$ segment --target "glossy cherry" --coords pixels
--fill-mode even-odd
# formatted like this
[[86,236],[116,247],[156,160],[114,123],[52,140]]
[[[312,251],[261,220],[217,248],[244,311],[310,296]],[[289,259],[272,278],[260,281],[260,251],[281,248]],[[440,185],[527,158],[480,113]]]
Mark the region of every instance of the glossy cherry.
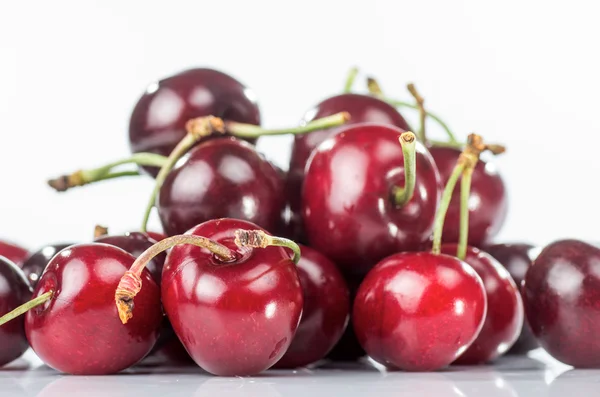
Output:
[[29,256],[23,263],[21,267],[31,286],[35,287],[47,265],[54,256],[63,249],[74,244],[75,243],[59,243],[57,244],[51,244],[43,247]]
[[151,231],[147,231],[146,234],[151,238],[157,242],[162,240],[166,238],[167,236],[163,233]]
[[[4,258],[0,257],[0,316],[6,314],[30,299],[32,290],[23,273],[15,264]],[[0,326],[0,368],[18,358],[27,350],[29,346],[25,335],[23,318],[19,318]]]
[[[476,248],[468,246],[464,261],[473,268],[482,280],[485,288],[487,304],[487,312],[484,324],[476,339],[469,347],[454,363],[461,365],[471,365],[480,364],[492,361],[503,354],[514,344],[518,337],[524,321],[524,313],[522,299],[518,288],[508,271],[490,255]],[[441,248],[443,253],[449,255],[456,255],[457,249],[457,244],[444,244]]]
[[305,246],[301,246],[302,257],[297,265],[298,274],[302,288],[304,301],[302,318],[290,347],[279,362],[274,367],[279,368],[293,368],[306,366],[324,358],[340,339],[348,323],[350,307],[349,300],[349,292],[342,275],[336,267],[334,263],[315,250]]
[[281,216],[285,203],[283,182],[276,168],[258,153],[252,145],[234,138],[225,138],[208,141],[193,148],[175,168],[170,172],[160,190],[157,202],[157,209],[166,235],[181,234],[200,223],[213,219],[227,217],[245,220],[255,223],[269,231],[279,230],[281,223]]
[[114,293],[121,277],[133,263],[135,258],[120,248],[104,244],[93,243],[70,246],[54,257],[48,265],[34,292],[34,298],[53,290],[52,298],[44,304],[28,311],[25,317],[25,327],[28,339],[35,353],[49,366],[64,373],[84,375],[112,374],[128,368],[142,359],[153,348],[158,336],[158,328],[162,318],[160,303],[160,290],[149,272],[145,270],[142,275],[144,290],[135,298],[136,317],[126,325],[121,324],[114,299]]
[[[350,121],[345,125],[367,122],[373,122],[391,125],[398,127],[405,131],[409,130],[408,124],[396,109],[387,103],[372,96],[346,93],[328,98],[318,104],[304,115],[303,122],[309,122],[319,118],[328,116],[345,111],[350,114]],[[313,150],[322,142],[340,131],[339,127],[294,136],[288,175],[286,182],[286,195],[289,201],[290,211],[289,227],[291,231],[290,238],[305,240],[302,224],[301,213],[301,196],[306,164]]]
[[[484,251],[490,254],[502,264],[508,271],[523,295],[522,285],[527,271],[532,264],[539,251],[539,249],[530,244],[522,243],[507,243],[505,244],[494,244],[485,246]],[[513,346],[509,349],[508,354],[523,354],[540,346],[533,333],[526,319],[525,319],[519,337]]]
[[[493,163],[480,159],[476,165],[472,177],[469,205],[469,226],[468,241],[469,245],[478,247],[490,241],[499,231],[503,225],[507,214],[508,200],[506,188],[503,180]],[[439,170],[443,184],[447,182],[461,153],[460,149],[438,146],[428,148]],[[445,220],[443,232],[443,241],[450,243],[458,242],[459,232],[460,206],[460,190],[455,189]]]
[[[239,248],[234,241],[235,229],[255,230],[260,228],[254,224],[242,220],[220,219],[208,221],[191,229],[188,234],[206,237],[225,246],[235,253],[235,261],[226,264],[205,249],[190,245],[179,245],[172,248],[168,256],[163,273],[162,294],[164,307],[176,333],[188,352],[198,365],[212,374],[225,376],[258,374],[278,362],[290,346],[300,320],[303,304],[302,291],[295,266],[286,250],[280,247],[269,247],[262,249]],[[137,307],[132,315],[135,320]]]
[[25,261],[30,254],[28,250],[13,243],[5,240],[0,240],[0,256],[3,256],[19,266]]
[[367,275],[360,287],[353,307],[353,323],[358,339],[371,358],[388,367],[412,371],[427,371],[440,369],[450,364],[475,340],[483,325],[486,313],[486,297],[483,283],[472,267],[454,257],[423,252],[395,254],[379,262]]
[[[260,112],[253,93],[248,88],[232,77],[222,72],[207,68],[196,68],[183,71],[151,84],[135,106],[131,115],[129,127],[129,139],[132,152],[150,152],[168,156],[177,144],[186,134],[185,125],[187,121],[193,118],[210,115],[233,121],[258,125],[260,121]],[[157,173],[157,169],[152,169],[153,174]]]
[[315,151],[308,165],[303,188],[303,219],[310,245],[334,261],[345,273],[363,275],[382,258],[397,252],[418,249],[432,232],[435,213],[440,197],[440,181],[437,169],[426,148],[418,142],[416,146],[416,182],[413,196],[406,205],[399,207],[393,202],[392,188],[404,186],[404,156],[399,140],[402,130],[384,124],[364,123],[346,127],[333,137],[323,142]]
[[527,272],[524,285],[526,315],[532,330],[543,348],[555,358],[563,363],[581,368],[589,367],[600,368],[600,347],[597,336],[600,325],[600,250],[596,247],[578,240],[559,240],[548,245],[540,253]]

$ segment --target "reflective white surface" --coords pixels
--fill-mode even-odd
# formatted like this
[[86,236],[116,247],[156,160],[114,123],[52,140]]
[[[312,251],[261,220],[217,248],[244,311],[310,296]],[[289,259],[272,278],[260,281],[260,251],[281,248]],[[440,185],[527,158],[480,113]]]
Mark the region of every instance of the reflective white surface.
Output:
[[505,357],[493,366],[465,367],[452,367],[446,371],[427,373],[382,372],[367,364],[355,364],[344,367],[323,367],[311,370],[285,371],[269,371],[261,376],[250,378],[222,378],[210,376],[193,367],[181,368],[172,368],[141,366],[118,375],[91,377],[62,375],[32,360],[20,360],[6,369],[0,370],[0,396],[101,396],[108,395],[112,397],[157,396],[206,396],[231,397],[235,396],[262,397],[295,396],[309,397],[408,396],[430,397],[475,396],[479,397],[568,396],[578,397],[599,395],[600,370],[575,370],[551,360],[542,352],[535,352],[529,357]]

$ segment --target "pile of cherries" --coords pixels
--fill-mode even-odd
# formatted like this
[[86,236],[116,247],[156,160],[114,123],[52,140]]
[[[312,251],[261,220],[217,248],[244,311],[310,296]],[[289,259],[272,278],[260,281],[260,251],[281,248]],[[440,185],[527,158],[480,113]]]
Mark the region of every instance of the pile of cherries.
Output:
[[[576,240],[559,240],[542,249],[528,244],[498,244],[493,241],[507,217],[506,185],[489,159],[479,158],[482,153],[500,154],[504,147],[487,143],[474,133],[461,143],[439,118],[425,109],[423,97],[409,84],[414,104],[385,97],[374,79],[368,79],[369,95],[350,92],[356,73],[351,73],[344,92],[326,99],[307,112],[298,126],[272,130],[261,128],[259,108],[250,89],[221,71],[205,68],[183,71],[151,85],[132,110],[129,132],[132,156],[92,169],[83,169],[48,181],[58,191],[116,178],[146,175],[156,179],[140,229],[123,235],[112,235],[98,227],[93,241],[52,244],[33,252],[6,241],[0,241],[0,367],[20,357],[30,347],[51,368],[70,374],[113,374],[158,358],[172,365],[196,364],[209,373],[222,376],[252,376],[271,368],[312,367],[326,361],[354,361],[369,358],[391,370],[433,371],[452,365],[488,364],[506,353],[523,354],[540,346],[562,362],[578,367],[600,367],[600,346],[593,331],[600,328],[600,251],[595,246]],[[255,149],[257,138],[280,134],[294,134],[289,170],[277,168]],[[437,120],[448,134],[448,141],[431,141],[426,135],[426,120]],[[418,110],[420,124],[415,133],[397,109]],[[145,230],[152,210],[157,210],[164,234]]]

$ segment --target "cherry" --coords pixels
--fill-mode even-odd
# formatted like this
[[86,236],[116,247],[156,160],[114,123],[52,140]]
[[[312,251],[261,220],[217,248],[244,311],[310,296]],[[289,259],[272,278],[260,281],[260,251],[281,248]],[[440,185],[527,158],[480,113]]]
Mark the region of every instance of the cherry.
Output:
[[[398,143],[403,131],[396,127],[372,123],[364,123],[347,126],[336,135],[323,142],[315,151],[307,167],[303,190],[303,218],[310,245],[330,258],[348,274],[365,274],[375,263],[392,253],[416,249],[428,238],[433,228],[434,218],[439,199],[440,181],[438,172],[433,160],[424,146],[414,141],[414,135],[410,133],[414,149],[411,160],[407,155],[405,144]],[[401,204],[397,192],[410,192]],[[407,189],[402,189],[406,179],[405,174],[411,178],[406,182]]]
[[532,330],[543,348],[556,359],[566,364],[579,368],[592,367],[600,367],[600,346],[597,339],[597,331],[600,327],[600,250],[596,247],[578,240],[559,240],[548,245],[542,250],[526,273],[524,287],[524,300],[527,317]]
[[452,362],[471,345],[481,330],[486,314],[486,296],[482,281],[471,267],[457,258],[446,255],[421,252],[394,254],[379,262],[367,275],[360,287],[353,307],[353,325],[359,341],[370,357],[387,367],[413,371],[428,371],[443,368]]
[[250,144],[235,138],[225,138],[205,142],[191,150],[168,175],[160,190],[156,206],[165,232],[169,235],[181,234],[198,224],[211,219],[226,217],[246,220],[272,231],[277,230],[281,223],[281,214],[285,205],[283,181],[276,168],[259,154]]
[[335,264],[317,251],[305,246],[300,246],[302,255],[298,265],[298,274],[303,293],[304,303],[301,321],[290,346],[282,358],[274,367],[279,368],[290,368],[303,367],[316,362],[324,358],[340,339],[347,325],[349,316],[349,291],[341,274]]
[[19,266],[25,261],[30,254],[28,250],[17,245],[11,242],[7,241],[0,240],[0,256],[3,256]]
[[63,249],[75,244],[73,243],[60,243],[58,244],[52,244],[44,246],[32,254],[25,260],[21,266],[26,277],[32,287],[35,287],[43,272],[47,265],[54,256]]
[[[484,247],[484,251],[491,255],[501,263],[508,271],[523,295],[522,285],[527,271],[538,253],[538,249],[532,245],[524,243],[511,243],[507,244],[493,244]],[[508,354],[523,354],[529,351],[537,348],[539,344],[534,336],[528,323],[525,319],[518,339],[508,352]]]
[[164,240],[164,239],[168,237],[163,233],[151,231],[146,231],[145,233],[152,239],[157,242]]
[[119,319],[114,299],[114,292],[121,277],[133,263],[135,258],[120,248],[104,244],[93,243],[74,245],[63,250],[51,260],[34,290],[34,299],[17,314],[29,309],[25,317],[25,330],[32,349],[49,366],[64,373],[84,375],[95,375],[116,373],[129,367],[144,358],[154,345],[158,336],[158,327],[162,318],[159,288],[148,271],[144,271],[141,276],[146,288],[134,299],[138,316],[124,327]]
[[[13,263],[5,258],[0,257],[0,314],[8,313],[28,300],[31,296],[31,288],[22,271]],[[0,326],[0,367],[1,367],[13,361],[22,355],[29,347],[25,334],[24,327],[24,320],[21,318],[11,322]]]
[[[260,113],[253,92],[231,76],[217,70],[206,68],[195,68],[178,73],[151,84],[135,106],[131,115],[129,127],[129,139],[132,152],[148,152],[169,155],[186,134],[185,123],[192,118],[211,115],[229,120],[252,124],[260,125]],[[152,172],[155,176],[158,169],[152,168]]]
[[[518,337],[524,321],[523,303],[517,286],[506,269],[490,255],[474,247],[467,247],[466,255],[464,261],[474,269],[483,281],[487,300],[487,312],[483,327],[475,340],[470,346],[454,363],[461,365],[471,365],[489,362],[503,354],[514,344]],[[444,244],[441,249],[443,254],[456,255],[458,246],[454,244]]]
[[[344,111],[349,113],[350,117],[349,124],[372,122],[391,125],[401,128],[404,132],[410,129],[405,120],[395,108],[383,101],[371,96],[347,93],[328,98],[318,104],[305,114],[303,122],[309,122],[315,119],[335,114]],[[340,132],[340,127],[295,136],[291,154],[288,177],[286,181],[286,195],[289,202],[291,217],[289,221],[291,232],[290,237],[305,240],[302,228],[301,209],[301,201],[302,185],[304,180],[306,164],[313,150],[322,142]]]

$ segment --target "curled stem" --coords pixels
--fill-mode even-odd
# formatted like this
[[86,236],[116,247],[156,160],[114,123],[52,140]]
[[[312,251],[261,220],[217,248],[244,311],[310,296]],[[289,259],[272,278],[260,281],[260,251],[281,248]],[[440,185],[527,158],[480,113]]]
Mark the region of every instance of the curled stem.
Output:
[[34,308],[43,304],[52,298],[54,291],[49,291],[19,306],[10,312],[0,317],[0,326],[1,326],[19,316]]
[[424,99],[418,92],[414,84],[412,82],[406,86],[408,90],[414,98],[416,102],[416,105],[419,111],[420,118],[420,122],[419,133],[418,132],[419,139],[423,144],[427,144],[426,129],[426,121],[427,113],[424,107]]
[[416,136],[411,132],[406,132],[400,135],[399,141],[402,147],[404,163],[405,182],[404,187],[394,186],[392,192],[395,205],[399,207],[402,207],[410,201],[414,194],[416,179]]
[[354,83],[359,71],[357,67],[352,67],[349,71],[346,78],[343,92],[346,93],[351,93]]
[[288,239],[269,235],[261,230],[249,230],[239,229],[235,231],[235,242],[238,247],[261,248],[265,248],[269,246],[276,246],[288,248],[292,250],[294,255],[292,259],[295,264],[297,264],[301,257],[301,251],[299,246],[293,241]]
[[465,259],[467,250],[469,226],[469,199],[472,175],[474,168],[474,163],[465,167],[463,171],[461,180],[460,211],[460,224],[459,241],[457,249],[457,257],[462,260]]
[[142,287],[142,281],[141,277],[142,273],[149,261],[162,252],[180,244],[191,244],[208,250],[224,263],[231,262],[236,259],[236,254],[231,250],[225,246],[207,238],[194,235],[176,235],[178,236],[169,237],[155,244],[142,253],[135,261],[131,267],[122,277],[117,287],[115,294],[115,300],[121,322],[125,324],[133,317],[134,301],[134,297],[138,294]]

